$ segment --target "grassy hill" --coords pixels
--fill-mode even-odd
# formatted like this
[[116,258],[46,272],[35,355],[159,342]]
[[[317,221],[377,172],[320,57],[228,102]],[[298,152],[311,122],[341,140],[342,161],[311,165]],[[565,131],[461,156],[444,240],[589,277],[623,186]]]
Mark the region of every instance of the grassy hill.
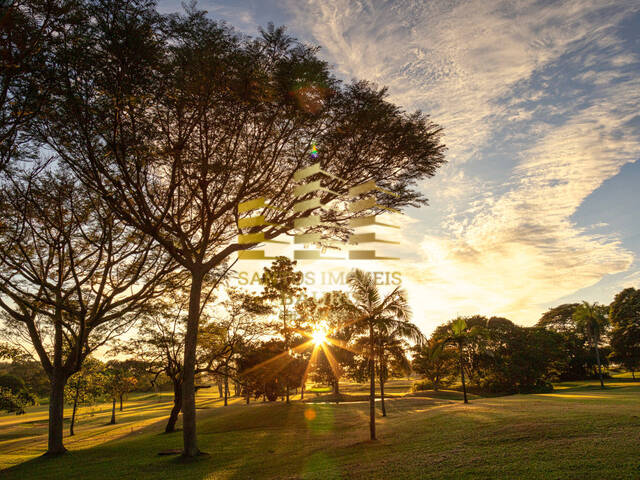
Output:
[[[105,425],[109,415],[107,404],[97,407],[93,417],[84,414],[75,437],[65,439],[69,454],[56,459],[38,458],[46,443],[46,407],[38,407],[24,416],[0,416],[0,462],[2,479],[138,479],[174,478],[187,479],[428,479],[528,478],[533,479],[640,479],[640,383],[621,378],[609,383],[607,390],[601,391],[594,382],[563,383],[552,394],[473,399],[470,405],[462,405],[455,392],[433,396],[402,396],[408,384],[399,382],[388,389],[396,396],[388,401],[388,418],[379,418],[379,441],[368,442],[366,401],[340,404],[295,402],[291,405],[254,403],[248,406],[237,400],[225,408],[212,392],[199,392],[199,439],[201,449],[209,454],[192,463],[181,463],[177,456],[158,456],[158,452],[181,447],[181,433],[161,434],[170,405],[170,395],[140,395],[129,401],[116,426]],[[353,385],[344,389],[347,394],[357,394],[361,388]]]

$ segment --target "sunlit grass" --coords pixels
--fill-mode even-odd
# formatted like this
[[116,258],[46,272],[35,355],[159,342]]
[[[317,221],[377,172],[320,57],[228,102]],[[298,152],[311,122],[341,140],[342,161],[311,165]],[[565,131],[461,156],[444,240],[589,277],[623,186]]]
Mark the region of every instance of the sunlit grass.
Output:
[[[174,457],[159,457],[157,452],[181,447],[181,434],[160,434],[170,405],[168,395],[132,399],[130,417],[121,416],[121,430],[105,428],[109,409],[98,419],[81,423],[78,435],[85,435],[85,441],[66,442],[72,453],[57,459],[33,459],[1,473],[0,477],[11,480],[93,478],[106,479],[134,478],[229,479],[459,479],[494,478],[569,479],[638,478],[640,463],[637,454],[640,384],[623,379],[612,382],[611,388],[600,390],[596,382],[569,382],[552,394],[473,399],[467,406],[451,396],[460,392],[424,392],[424,396],[395,397],[387,401],[388,418],[378,418],[379,442],[369,442],[367,425],[368,403],[320,404],[252,402],[248,407],[238,398],[227,408],[210,408],[222,404],[211,391],[200,396],[199,439],[201,448],[210,455],[194,463],[182,464]],[[0,439],[8,441],[4,427],[16,422],[42,422],[42,411],[33,411],[24,417],[0,417]],[[354,396],[366,393],[366,385],[344,384],[340,389]],[[391,381],[389,386],[394,393],[409,392],[410,381]],[[44,440],[39,438],[21,440],[35,455],[43,450],[28,444]],[[0,446],[3,463],[6,446]]]

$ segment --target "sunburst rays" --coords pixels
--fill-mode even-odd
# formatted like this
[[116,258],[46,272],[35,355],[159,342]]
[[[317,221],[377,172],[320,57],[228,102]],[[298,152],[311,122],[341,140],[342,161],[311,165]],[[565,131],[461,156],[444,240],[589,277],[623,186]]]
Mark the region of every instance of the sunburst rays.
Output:
[[[316,323],[311,331],[294,328],[292,330],[307,338],[306,341],[284,352],[282,352],[266,360],[243,371],[241,374],[244,375],[260,370],[264,370],[271,379],[281,371],[299,355],[311,350],[311,353],[303,374],[302,382],[305,383],[312,368],[317,365],[319,355],[321,351],[325,356],[333,373],[336,378],[340,378],[342,374],[342,370],[339,363],[331,351],[332,347],[339,348],[357,354],[363,354],[361,350],[340,339],[330,336],[336,332],[329,329],[326,322],[320,321]],[[345,328],[348,325],[342,325],[341,328]]]

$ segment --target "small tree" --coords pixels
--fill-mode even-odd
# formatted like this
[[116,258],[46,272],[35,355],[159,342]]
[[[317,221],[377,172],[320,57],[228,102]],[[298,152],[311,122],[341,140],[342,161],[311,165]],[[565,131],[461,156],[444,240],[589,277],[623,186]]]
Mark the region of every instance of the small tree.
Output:
[[[342,376],[355,366],[355,353],[351,344],[359,328],[353,322],[354,308],[347,294],[342,291],[332,291],[326,293],[319,299],[308,297],[296,304],[299,325],[298,329],[304,332],[304,336],[311,339],[315,352],[309,360],[314,363],[312,373],[314,380],[329,384],[332,388],[336,403],[340,401],[340,380]],[[302,378],[302,385],[303,390],[306,378]]]
[[81,370],[70,377],[65,386],[65,398],[66,402],[72,405],[72,415],[69,430],[69,435],[73,437],[77,416],[77,410],[79,405],[93,403],[98,396],[102,393],[104,385],[104,377],[101,372],[103,368],[102,362],[96,359],[90,357],[85,360]]
[[465,367],[466,363],[465,358],[465,347],[474,333],[473,329],[470,329],[465,318],[459,317],[448,323],[444,332],[444,341],[447,343],[455,346],[457,350],[458,356],[459,369],[463,392],[463,398],[465,404],[469,403],[467,396],[465,374]]
[[381,402],[382,416],[386,418],[386,410],[384,392],[384,386],[394,370],[408,374],[411,369],[411,365],[406,353],[411,349],[405,340],[406,338],[414,342],[422,343],[424,338],[418,327],[407,320],[400,322],[395,321],[391,322],[385,321],[380,324],[376,342],[376,346],[379,369],[379,379]]
[[412,365],[413,371],[421,375],[429,381],[430,385],[433,390],[437,391],[441,388],[449,386],[452,383],[455,370],[455,357],[454,352],[447,347],[445,342],[431,338],[429,342],[422,346],[416,347]]
[[116,424],[116,402],[119,398],[120,404],[120,411],[123,411],[123,397],[134,389],[137,383],[137,379],[132,375],[125,362],[114,361],[110,361],[107,365],[104,371],[105,378],[104,383],[104,388],[107,393],[112,399],[112,414],[110,424]]
[[348,273],[347,280],[350,286],[355,318],[353,322],[359,325],[366,339],[362,349],[368,357],[370,386],[369,404],[370,416],[370,440],[376,440],[375,425],[375,387],[376,343],[377,335],[381,332],[407,324],[410,316],[410,310],[404,290],[396,288],[386,296],[382,295],[378,288],[374,276],[370,273],[357,269]]
[[601,388],[605,389],[602,372],[599,344],[609,324],[607,308],[596,303],[590,304],[585,301],[575,311],[573,317],[578,328],[585,332],[595,352],[597,367]]
[[[280,315],[282,322],[282,328],[281,332],[284,342],[284,351],[287,355],[291,347],[291,329],[288,305],[292,303],[295,298],[302,294],[304,290],[301,286],[303,277],[302,272],[294,270],[297,262],[291,260],[286,257],[279,257],[272,263],[271,267],[265,267],[261,280],[263,287],[263,297],[266,299],[276,303],[281,309]],[[289,403],[289,384],[287,383],[285,387],[286,402]]]

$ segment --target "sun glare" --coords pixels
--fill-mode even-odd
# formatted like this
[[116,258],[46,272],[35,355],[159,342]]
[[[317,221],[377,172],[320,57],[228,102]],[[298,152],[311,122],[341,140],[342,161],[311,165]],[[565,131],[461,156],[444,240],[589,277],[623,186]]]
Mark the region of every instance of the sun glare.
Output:
[[320,328],[314,330],[311,337],[314,344],[316,345],[320,345],[326,343],[327,337],[327,333],[325,329]]

